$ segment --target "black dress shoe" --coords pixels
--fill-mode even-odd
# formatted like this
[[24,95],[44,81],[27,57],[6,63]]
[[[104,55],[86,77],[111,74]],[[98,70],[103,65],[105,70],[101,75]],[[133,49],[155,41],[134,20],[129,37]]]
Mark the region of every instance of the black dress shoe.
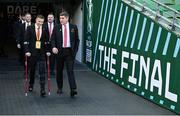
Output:
[[31,92],[33,91],[33,86],[31,84],[28,89],[30,93]]
[[63,93],[62,89],[58,89],[57,92],[57,94],[62,94]]
[[72,98],[76,95],[77,95],[77,91],[75,90],[71,90],[70,95]]
[[45,90],[41,90],[40,92],[40,96],[43,97],[45,97],[46,93]]

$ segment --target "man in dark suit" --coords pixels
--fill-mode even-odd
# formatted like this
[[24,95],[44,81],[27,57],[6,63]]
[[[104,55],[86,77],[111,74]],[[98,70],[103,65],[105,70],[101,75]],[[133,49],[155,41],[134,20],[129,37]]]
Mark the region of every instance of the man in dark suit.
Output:
[[17,31],[16,38],[17,47],[19,50],[20,60],[21,64],[24,64],[24,45],[23,44],[25,33],[27,29],[27,27],[31,25],[31,14],[27,13],[26,12],[25,16],[23,16],[19,23],[20,23],[17,30],[15,31]]
[[[48,14],[47,18],[47,22],[45,23],[44,24],[45,27],[49,38],[49,41],[51,41],[51,37],[55,24],[54,20],[54,16],[51,12],[50,14]],[[50,59],[50,73],[51,75],[55,75],[54,69],[55,65],[55,55],[53,54],[51,54]],[[50,48],[52,47],[50,46],[49,46]]]
[[21,42],[17,42],[19,41],[18,38],[19,40],[19,35],[18,35],[20,32],[21,25],[25,23],[25,14],[18,14],[20,15],[16,15],[15,19],[16,17],[16,19],[13,26],[13,33],[14,37],[16,40],[17,44]]
[[45,28],[42,26],[44,21],[44,17],[42,15],[38,15],[36,18],[36,23],[33,25],[28,27],[25,36],[25,42],[24,40],[25,54],[26,56],[30,57],[29,61],[30,69],[30,73],[29,92],[31,92],[33,91],[33,87],[35,78],[35,74],[36,64],[38,64],[39,68],[40,84],[40,94],[43,98],[44,97],[46,93],[45,90],[45,74],[46,62],[45,64],[46,59],[46,55],[50,56],[50,53],[48,49],[48,43],[49,43],[47,34]]
[[65,62],[66,66],[68,77],[70,88],[71,89],[70,94],[71,97],[75,97],[73,96],[77,94],[76,88],[77,90],[77,88],[74,75],[74,62],[76,54],[78,50],[79,42],[78,31],[77,26],[69,23],[69,15],[68,13],[64,11],[65,12],[60,13],[60,22],[61,24],[54,27],[53,33],[51,38],[52,52],[55,54],[57,54],[57,64],[56,62],[57,73],[56,77],[57,83],[58,88],[57,93],[60,94],[62,93],[63,83],[63,70],[64,64]]

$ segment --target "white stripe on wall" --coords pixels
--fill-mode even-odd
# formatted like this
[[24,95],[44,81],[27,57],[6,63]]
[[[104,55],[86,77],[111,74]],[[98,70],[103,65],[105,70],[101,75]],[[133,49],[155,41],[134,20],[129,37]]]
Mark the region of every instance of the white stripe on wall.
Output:
[[110,11],[108,19],[108,23],[107,26],[106,31],[105,35],[106,33],[105,38],[105,42],[107,42],[107,37],[109,28],[111,13],[112,15],[112,10],[113,2],[114,0],[111,1]]
[[103,37],[102,39],[104,33],[104,29],[106,18],[107,12],[109,1],[110,0],[107,0],[105,11],[105,16],[103,17],[104,21],[103,19],[103,25],[101,33],[100,41],[102,41]]
[[141,47],[142,42],[143,38],[146,25],[147,19],[148,18],[144,18],[143,22],[143,26],[141,32],[140,39],[138,45],[138,49],[137,47],[138,51]]
[[135,30],[134,31],[133,38],[131,42],[131,48],[135,47],[134,46],[135,38],[137,33],[138,23],[139,25],[140,14],[137,15]]
[[176,58],[179,52],[180,48],[180,38],[178,38],[176,44],[176,46],[174,52],[173,57]]
[[120,14],[118,19],[118,23],[116,27],[117,27],[116,30],[115,36],[114,45],[116,44],[117,38],[117,34],[119,29],[119,25],[121,18],[123,5],[121,2]]
[[131,27],[132,23],[132,21],[134,14],[134,10],[131,10],[130,22],[129,23],[128,30],[126,38],[125,45],[123,46],[127,47],[128,40]]
[[112,34],[114,29],[115,17],[117,12],[118,0],[116,0],[115,12],[113,17],[113,21],[112,28],[110,34],[110,36],[109,43],[113,42],[112,41]]
[[170,40],[171,34],[172,33],[168,32],[165,45],[163,51],[163,55],[166,55],[167,53],[168,48]]
[[123,24],[121,32],[121,34],[119,43],[119,47],[121,45],[122,39],[124,32],[123,34],[124,30],[124,29],[126,21],[128,9],[127,5],[126,8],[124,17]]
[[151,37],[152,39],[152,34],[154,26],[154,22],[151,22],[150,29],[147,42],[146,44],[145,51],[148,51],[150,43]]
[[161,34],[162,30],[162,27],[159,27],[156,39],[155,45],[153,51],[153,53],[156,53],[157,51],[158,46]]
[[93,65],[93,69],[95,66],[95,62],[96,58],[97,48],[99,40],[99,36],[101,23],[102,19],[102,15],[104,7],[104,1],[106,0],[102,0],[101,9],[102,7],[100,15],[100,21],[98,27],[98,31],[97,36],[96,40],[97,38],[96,42],[95,51],[94,58],[93,62],[94,60]]

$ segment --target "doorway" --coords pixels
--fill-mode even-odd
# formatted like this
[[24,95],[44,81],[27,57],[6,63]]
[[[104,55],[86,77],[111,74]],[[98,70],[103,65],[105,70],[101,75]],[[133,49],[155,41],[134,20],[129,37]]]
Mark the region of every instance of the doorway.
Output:
[[[79,30],[80,46],[82,46],[82,21],[82,1],[80,0],[46,0],[42,2],[43,1],[37,0],[32,2],[28,1],[29,2],[21,1],[15,1],[11,2],[7,0],[8,1],[2,2],[1,1],[0,8],[0,25],[2,28],[0,29],[4,31],[0,34],[0,40],[2,44],[1,47],[4,51],[7,56],[10,57],[17,58],[18,56],[17,48],[16,45],[16,41],[14,36],[14,32],[15,32],[13,27],[15,22],[16,22],[18,17],[20,13],[30,13],[32,16],[32,22],[34,22],[34,20],[37,14],[41,14],[45,17],[47,17],[47,14],[50,13],[54,13],[56,22],[59,22],[59,13],[63,10],[69,11],[71,22],[77,25]],[[77,58],[76,59],[81,62],[82,60],[82,48],[80,48],[77,54]],[[78,14],[78,19],[77,17]]]

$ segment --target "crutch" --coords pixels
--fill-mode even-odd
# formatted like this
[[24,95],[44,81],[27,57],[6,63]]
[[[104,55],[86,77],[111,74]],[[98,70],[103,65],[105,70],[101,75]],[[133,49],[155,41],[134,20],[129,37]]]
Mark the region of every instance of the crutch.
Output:
[[49,59],[50,55],[47,55],[47,70],[48,82],[48,94],[50,95],[51,84],[50,83],[50,60],[49,62],[50,58]]
[[27,96],[28,88],[28,65],[27,61],[28,59],[26,55],[25,56],[25,96]]

